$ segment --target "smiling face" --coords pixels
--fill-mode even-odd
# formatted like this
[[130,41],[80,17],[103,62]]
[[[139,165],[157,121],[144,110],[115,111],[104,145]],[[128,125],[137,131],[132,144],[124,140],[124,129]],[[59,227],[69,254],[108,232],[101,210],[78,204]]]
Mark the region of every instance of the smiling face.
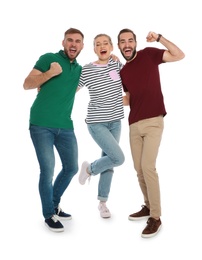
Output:
[[70,34],[67,34],[64,39],[62,43],[62,46],[63,44],[65,54],[69,57],[70,61],[73,61],[79,54],[83,48],[84,44],[83,43],[83,37],[78,33],[74,33]]
[[127,61],[127,62],[132,60],[135,57],[136,53],[136,40],[134,38],[133,34],[130,32],[124,32],[119,35],[118,47],[120,50],[123,56]]
[[94,42],[94,51],[97,55],[99,60],[99,63],[108,63],[108,61],[112,51],[113,51],[113,47],[112,42],[110,37],[106,35],[99,35],[95,37]]

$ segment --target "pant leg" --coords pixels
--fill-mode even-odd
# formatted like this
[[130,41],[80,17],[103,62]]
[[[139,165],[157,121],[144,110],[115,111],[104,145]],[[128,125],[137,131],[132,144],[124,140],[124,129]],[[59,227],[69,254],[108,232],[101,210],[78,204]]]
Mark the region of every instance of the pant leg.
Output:
[[51,131],[51,129],[37,126],[30,125],[30,134],[36,153],[40,168],[39,185],[39,192],[41,200],[42,206],[42,210],[44,218],[48,218],[52,216],[54,214],[53,193],[53,188],[52,183],[53,179],[55,162],[54,149],[53,150],[54,144],[54,140],[55,136],[54,132]]
[[150,209],[150,215],[155,218],[157,218],[161,216],[161,207],[160,192],[159,177],[156,168],[156,162],[163,131],[164,124],[163,122],[163,118],[164,117],[160,116],[159,117],[151,118],[147,120],[146,120],[144,128],[145,129],[144,146],[142,157],[142,167],[144,175],[145,182],[147,187],[147,191],[149,199]]
[[53,197],[54,207],[57,207],[60,202],[61,198],[61,197],[69,185],[74,175],[77,173],[78,169],[78,149],[77,140],[74,131],[70,129],[66,130],[64,129],[60,129],[60,130],[56,137],[55,142],[55,146],[59,154],[62,164],[62,168],[60,172],[57,176],[54,183],[53,190]]
[[156,161],[164,127],[163,122],[163,116],[142,120],[130,126],[131,148],[134,162],[134,166],[137,172],[138,181],[144,197],[145,203],[150,210],[151,217],[157,218],[161,216],[161,208],[160,195],[159,178],[156,169]]
[[102,157],[92,162],[89,170],[92,175],[100,174],[100,178],[98,188],[98,199],[105,201],[107,200],[110,190],[113,172],[114,172],[113,168],[123,164],[125,158],[121,148],[120,149],[119,142],[121,130],[121,121],[119,120],[117,121],[104,123],[88,124],[88,129],[92,137],[102,150]]
[[[112,180],[114,172],[114,168],[110,168],[112,169],[108,169],[103,172],[100,173],[98,185],[98,194],[97,199],[104,202],[105,200],[105,203],[108,199],[109,194],[110,192]],[[104,153],[102,153],[102,156],[106,156],[106,154]]]
[[135,124],[131,124],[129,129],[130,131],[129,136],[130,140],[130,144],[131,152],[133,160],[134,167],[136,171],[138,180],[143,196],[145,205],[149,208],[150,208],[148,195],[147,193],[147,189],[142,169],[142,161],[143,143],[143,138],[139,129],[138,124],[139,123],[133,123]]

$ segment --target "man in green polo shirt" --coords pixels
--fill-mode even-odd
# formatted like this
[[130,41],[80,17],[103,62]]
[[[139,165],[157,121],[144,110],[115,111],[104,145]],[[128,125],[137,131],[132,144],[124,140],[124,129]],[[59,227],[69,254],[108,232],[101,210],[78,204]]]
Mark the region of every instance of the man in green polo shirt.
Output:
[[[40,168],[39,185],[39,190],[42,206],[42,210],[46,225],[50,230],[58,232],[63,231],[64,228],[60,220],[67,219],[71,219],[71,215],[64,212],[59,205],[61,197],[71,181],[73,177],[78,171],[78,153],[77,140],[74,131],[73,123],[71,116],[75,95],[82,67],[77,63],[76,58],[83,48],[84,35],[79,29],[71,28],[65,32],[62,44],[64,49],[56,53],[46,53],[40,57],[29,74],[26,78],[23,85],[24,89],[33,89],[40,88],[36,98],[31,107],[30,114],[30,134],[36,153]],[[53,184],[54,168],[55,164],[54,147],[55,147],[60,157],[62,164],[62,169],[56,177]]]

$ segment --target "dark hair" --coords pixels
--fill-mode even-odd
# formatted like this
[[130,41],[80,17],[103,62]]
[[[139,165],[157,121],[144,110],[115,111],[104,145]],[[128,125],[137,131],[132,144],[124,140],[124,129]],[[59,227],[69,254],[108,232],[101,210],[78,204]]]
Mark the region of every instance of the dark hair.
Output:
[[128,33],[126,32],[132,33],[133,37],[136,43],[136,36],[134,32],[131,30],[126,28],[124,29],[123,29],[119,32],[118,37],[118,43],[120,39],[120,35],[123,33]]
[[76,34],[77,33],[81,35],[84,40],[84,35],[80,30],[73,28],[69,28],[66,32],[65,30],[64,37],[68,34]]

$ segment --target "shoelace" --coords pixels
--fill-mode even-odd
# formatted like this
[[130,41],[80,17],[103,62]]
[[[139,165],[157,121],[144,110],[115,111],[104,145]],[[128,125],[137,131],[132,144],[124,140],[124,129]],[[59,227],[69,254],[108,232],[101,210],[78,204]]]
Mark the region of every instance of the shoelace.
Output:
[[57,215],[53,215],[51,218],[55,223],[59,221],[58,220],[56,216]]
[[58,216],[61,211],[62,213],[62,210],[59,205],[57,208],[57,214]]
[[57,209],[58,210],[57,215],[59,215],[60,211],[61,213],[64,212],[59,205]]
[[101,203],[100,205],[101,207],[101,211],[104,212],[109,212],[109,210],[105,204]]

